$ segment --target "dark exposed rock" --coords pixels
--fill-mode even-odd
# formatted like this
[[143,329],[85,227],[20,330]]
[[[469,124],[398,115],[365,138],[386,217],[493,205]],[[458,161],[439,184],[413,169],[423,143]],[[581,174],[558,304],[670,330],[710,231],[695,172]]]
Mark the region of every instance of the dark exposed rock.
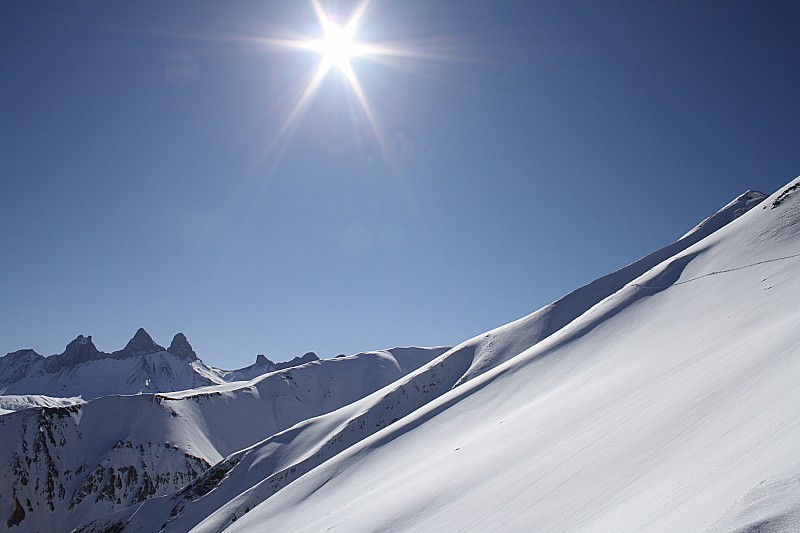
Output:
[[172,354],[192,361],[199,359],[183,333],[178,332],[174,337],[167,351]]
[[280,370],[319,360],[319,357],[313,352],[308,352],[300,357],[296,357],[289,361],[277,363],[275,364],[276,370]]
[[10,528],[19,524],[24,520],[25,516],[25,512],[22,506],[19,501],[15,494],[14,498],[15,506],[14,510],[12,514],[6,523],[8,528]]
[[783,191],[781,193],[772,203],[772,209],[778,207],[789,195],[793,191],[800,187],[800,182],[797,182]]
[[87,336],[79,335],[76,339],[69,343],[63,353],[58,355],[52,356],[45,359],[45,370],[50,373],[58,372],[62,368],[90,361],[101,359],[108,354],[98,351],[92,341],[92,336]]
[[9,360],[36,360],[44,358],[42,355],[38,354],[35,350],[31,349],[21,349],[7,354],[3,357],[9,358]]
[[112,358],[121,359],[165,351],[163,347],[155,343],[148,333],[143,328],[139,328],[136,332],[134,336],[123,349],[112,353]]
[[270,360],[263,354],[258,354],[256,360],[256,366],[268,366],[266,367],[274,366],[274,363]]

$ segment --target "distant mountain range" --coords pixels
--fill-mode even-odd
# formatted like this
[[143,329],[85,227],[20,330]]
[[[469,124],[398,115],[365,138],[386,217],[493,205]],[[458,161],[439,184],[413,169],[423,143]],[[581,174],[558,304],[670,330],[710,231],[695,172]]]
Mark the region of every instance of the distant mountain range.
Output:
[[140,328],[123,349],[110,353],[101,352],[94,346],[91,336],[80,335],[67,345],[63,353],[45,357],[29,349],[16,351],[0,358],[0,408],[0,412],[35,406],[65,405],[52,397],[73,399],[71,403],[116,394],[133,394],[175,391],[252,379],[262,374],[318,360],[313,351],[283,363],[275,363],[260,354],[254,364],[237,370],[224,370],[209,366],[199,359],[183,333],[176,333],[168,349],[158,345],[145,330]]
[[[400,348],[306,363],[262,375],[250,381],[226,383],[183,392],[106,396],[84,403],[59,407],[32,408],[0,417],[0,517],[19,531],[69,531],[83,521],[114,512],[153,497],[177,490],[225,457],[301,422],[348,405],[391,383],[448,350],[444,348]],[[150,363],[152,354],[138,354]],[[153,357],[166,358],[161,351]]]
[[[800,356],[800,179],[770,195],[748,191],[669,245],[518,320],[448,348],[398,348],[310,362],[243,381],[227,382],[226,374],[213,371],[220,383],[198,389],[127,396],[111,395],[76,404],[50,397],[52,404],[0,416],[0,520],[10,531],[140,532],[375,531],[797,531],[800,526]],[[123,357],[97,357],[82,336],[74,341],[81,354],[55,360],[52,374],[90,364],[113,364],[157,354],[197,364],[186,349],[152,351],[151,338],[137,332],[136,348]],[[31,355],[16,355],[0,377],[48,374],[45,363]],[[41,366],[31,375],[28,359]]]

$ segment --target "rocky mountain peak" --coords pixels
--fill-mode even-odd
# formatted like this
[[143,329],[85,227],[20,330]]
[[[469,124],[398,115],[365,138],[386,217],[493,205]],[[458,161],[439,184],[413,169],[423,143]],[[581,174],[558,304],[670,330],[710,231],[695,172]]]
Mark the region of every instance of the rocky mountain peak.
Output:
[[174,337],[167,351],[172,354],[192,361],[197,360],[198,358],[192,347],[183,333],[179,332]]
[[35,359],[33,360],[43,359],[44,357],[32,349],[21,349],[13,352],[7,353],[5,357],[12,359]]
[[96,349],[91,336],[78,335],[78,337],[69,343],[62,354],[50,357],[45,360],[45,370],[48,372],[56,372],[61,368],[99,359],[106,355]]
[[270,360],[263,354],[258,354],[256,359],[256,363],[254,363],[258,366],[274,366],[274,363]]
[[139,328],[133,337],[123,349],[112,354],[116,358],[123,358],[150,354],[158,352],[165,351],[163,347],[154,342],[150,335],[142,328]]
[[0,388],[14,382],[24,377],[27,372],[38,363],[45,360],[43,356],[31,349],[25,349],[12,352],[3,357],[0,357]]
[[292,359],[290,361],[282,362],[274,364],[276,370],[280,370],[319,360],[319,357],[313,352],[306,352],[303,356],[299,356]]

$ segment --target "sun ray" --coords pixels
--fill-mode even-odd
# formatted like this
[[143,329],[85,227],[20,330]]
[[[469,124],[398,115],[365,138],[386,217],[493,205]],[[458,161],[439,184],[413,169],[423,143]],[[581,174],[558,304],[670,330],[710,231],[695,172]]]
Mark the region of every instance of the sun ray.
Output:
[[401,173],[403,157],[399,155],[371,102],[364,87],[358,77],[354,63],[355,59],[368,61],[392,68],[408,71],[408,60],[420,59],[425,60],[450,59],[446,49],[431,49],[429,42],[409,43],[367,43],[359,42],[356,35],[364,20],[373,0],[363,0],[358,3],[347,19],[342,22],[326,13],[323,0],[308,0],[321,30],[321,37],[315,38],[292,34],[285,37],[262,36],[257,38],[242,37],[246,40],[276,47],[319,54],[319,61],[306,85],[290,108],[266,150],[272,160],[270,174],[275,170],[310,105],[323,85],[323,81],[330,75],[337,75],[352,96],[346,111],[355,127],[360,120],[368,125],[366,131],[376,144],[381,160],[395,174]]

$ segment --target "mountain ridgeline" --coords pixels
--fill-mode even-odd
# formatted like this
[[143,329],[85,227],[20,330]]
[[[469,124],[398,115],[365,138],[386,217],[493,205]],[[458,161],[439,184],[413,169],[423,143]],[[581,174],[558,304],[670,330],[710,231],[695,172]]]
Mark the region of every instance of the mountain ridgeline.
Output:
[[446,351],[447,347],[435,348],[402,348],[310,362],[258,376],[254,379],[171,393],[104,396],[85,403],[55,407],[31,408],[0,416],[0,518],[17,531],[68,531],[86,521],[180,489],[222,459],[305,420],[311,419],[353,403],[393,382]]
[[0,393],[6,397],[0,396],[0,409],[13,410],[29,406],[18,397],[30,399],[30,406],[36,406],[37,396],[52,397],[78,397],[87,400],[109,395],[166,392],[252,379],[262,374],[318,360],[313,351],[283,363],[275,363],[260,354],[253,365],[235,370],[222,370],[205,364],[197,355],[183,333],[176,333],[168,348],[158,345],[145,330],[140,327],[123,349],[109,353],[98,351],[90,336],[80,335],[67,345],[63,353],[45,357],[30,349],[15,351],[0,358]]
[[139,331],[124,350],[100,356],[87,336],[77,338],[49,371],[36,352],[20,351],[0,367],[0,377],[7,388],[51,383],[45,377],[101,370],[129,362],[155,364],[157,358],[183,365],[159,367],[159,386],[173,383],[162,374],[189,366],[200,376],[218,383],[203,388],[127,396],[107,395],[84,403],[62,398],[38,398],[47,405],[0,416],[0,522],[11,531],[226,533],[258,531],[574,531],[797,531],[800,526],[800,397],[798,390],[800,331],[800,179],[770,196],[748,190],[674,242],[523,317],[451,347],[395,348],[324,360],[304,356],[293,366],[248,378],[271,363],[263,357],[247,368],[225,372],[201,364],[183,338],[165,350]]

